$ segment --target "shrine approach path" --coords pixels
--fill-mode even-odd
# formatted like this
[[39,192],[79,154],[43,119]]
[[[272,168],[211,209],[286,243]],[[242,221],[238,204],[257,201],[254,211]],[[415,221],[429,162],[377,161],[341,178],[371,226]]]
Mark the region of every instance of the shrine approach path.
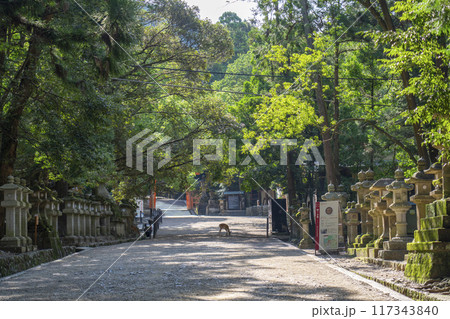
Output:
[[[131,243],[87,249],[59,260],[39,266],[0,280],[0,300],[187,300],[341,300],[379,300],[387,301],[404,299],[393,291],[379,288],[341,271],[328,260],[315,257],[310,251],[304,251],[274,238],[266,238],[266,217],[182,216],[165,216],[156,239],[139,240],[130,247]],[[232,231],[231,237],[217,232],[219,223],[227,223]]]

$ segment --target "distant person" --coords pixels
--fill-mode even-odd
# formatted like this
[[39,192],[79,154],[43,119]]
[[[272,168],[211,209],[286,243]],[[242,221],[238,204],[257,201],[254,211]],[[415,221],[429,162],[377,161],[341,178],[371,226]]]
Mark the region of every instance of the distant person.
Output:
[[162,212],[159,208],[157,211],[157,216],[156,214],[155,221],[153,227],[153,238],[157,237],[156,236],[156,234],[159,229],[159,224],[162,223]]
[[151,238],[153,229],[153,219],[149,219],[148,221],[148,225],[146,224],[144,224],[144,228],[146,237]]
[[162,218],[163,214],[162,210],[158,208],[157,211],[157,215],[156,217],[160,224],[162,224]]

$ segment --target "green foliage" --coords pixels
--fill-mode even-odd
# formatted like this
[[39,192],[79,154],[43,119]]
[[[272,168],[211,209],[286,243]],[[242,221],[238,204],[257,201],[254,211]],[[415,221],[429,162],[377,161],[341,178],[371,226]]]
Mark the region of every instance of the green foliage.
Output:
[[[232,184],[239,177],[241,189],[278,188],[287,189],[287,169],[279,164],[279,146],[271,146],[269,142],[274,139],[287,138],[298,139],[298,145],[289,149],[293,158],[297,157],[304,139],[312,138],[324,152],[323,137],[329,133],[334,169],[347,171],[341,181],[348,184],[358,170],[372,167],[379,176],[390,176],[399,164],[409,177],[414,171],[417,152],[411,123],[419,123],[427,142],[441,149],[441,155],[450,156],[450,91],[448,82],[450,14],[448,0],[429,1],[411,0],[394,2],[393,16],[402,27],[392,32],[371,32],[372,38],[363,38],[362,33],[373,29],[373,17],[361,16],[365,8],[354,1],[346,0],[336,3],[328,1],[257,1],[260,24],[251,24],[230,12],[223,13],[218,23],[200,19],[198,9],[178,0],[127,1],[78,1],[94,20],[72,1],[39,1],[27,0],[0,3],[0,74],[1,166],[13,165],[19,175],[32,179],[42,178],[50,182],[62,179],[73,185],[95,187],[97,183],[105,183],[118,200],[147,194],[155,184],[158,191],[183,191],[194,183],[194,172],[208,171],[208,180],[217,188]],[[126,140],[146,128],[162,136],[170,137],[171,161],[150,176],[125,166]],[[216,162],[202,162],[202,166],[192,165],[192,143],[197,138],[237,139],[236,166],[229,166],[229,155]],[[251,151],[239,141],[245,138],[262,145],[259,151],[269,165],[261,166],[252,159],[250,163],[242,164]],[[307,173],[304,167],[292,167],[298,193],[306,193]],[[194,87],[251,93],[247,95],[204,92]],[[204,70],[248,74],[253,76],[220,75],[214,76],[196,71]],[[417,109],[407,111],[406,96],[417,100]],[[399,77],[404,70],[412,75],[405,89]],[[166,154],[162,148],[155,151],[155,162],[162,160]],[[229,144],[224,142],[224,154],[229,154]],[[309,12],[305,12],[304,4],[309,4]]]
[[448,42],[450,9],[448,0],[438,1],[427,1],[411,0],[395,2],[394,10],[400,13],[400,20],[408,24],[407,29],[383,34],[373,32],[372,37],[379,43],[389,43],[393,45],[385,49],[387,58],[380,61],[388,68],[390,74],[397,75],[405,70],[413,74],[409,81],[409,86],[397,92],[401,96],[413,95],[419,100],[419,105],[413,113],[407,113],[403,115],[408,118],[408,123],[420,123],[427,128],[426,137],[428,142],[442,150],[442,154],[448,157],[450,146],[450,124],[449,120],[450,90],[448,79],[448,71],[450,60],[450,51],[448,47]]

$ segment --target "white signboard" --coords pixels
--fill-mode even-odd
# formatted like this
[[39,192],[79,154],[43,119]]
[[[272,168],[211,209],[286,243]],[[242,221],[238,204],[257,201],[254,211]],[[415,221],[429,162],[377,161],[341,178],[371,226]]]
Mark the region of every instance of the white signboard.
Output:
[[339,201],[330,201],[326,202],[319,202],[320,207],[317,211],[316,216],[316,238],[319,237],[318,242],[320,246],[315,250],[326,251],[334,251],[338,250],[338,234],[339,212],[340,208]]
[[231,210],[239,210],[240,208],[240,199],[239,195],[229,195],[228,198],[228,209]]

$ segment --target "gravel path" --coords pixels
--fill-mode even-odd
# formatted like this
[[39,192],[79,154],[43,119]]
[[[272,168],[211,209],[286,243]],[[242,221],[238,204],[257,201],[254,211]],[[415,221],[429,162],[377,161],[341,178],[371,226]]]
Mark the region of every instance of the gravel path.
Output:
[[[165,217],[156,240],[139,240],[128,250],[130,243],[90,249],[0,280],[0,300],[77,300],[100,275],[105,274],[82,296],[81,300],[350,300],[397,300],[398,295],[377,289],[366,283],[354,279],[299,249],[273,238],[265,238],[266,219],[258,217],[229,217],[185,216],[181,217]],[[218,223],[229,223],[233,236],[218,235]],[[108,271],[104,273],[122,254],[124,254]]]

